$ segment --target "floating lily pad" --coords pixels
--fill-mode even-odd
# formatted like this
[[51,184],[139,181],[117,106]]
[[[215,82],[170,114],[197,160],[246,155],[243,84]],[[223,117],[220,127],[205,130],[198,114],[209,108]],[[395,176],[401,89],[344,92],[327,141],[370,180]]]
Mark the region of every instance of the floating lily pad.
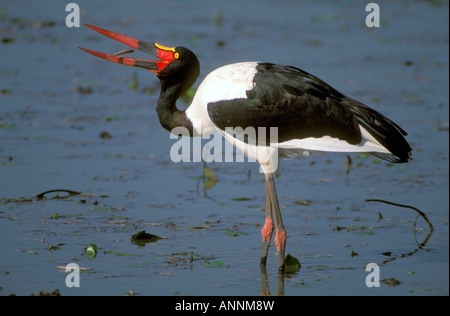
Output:
[[110,254],[120,256],[131,256],[142,257],[142,255],[141,254],[137,254],[127,253],[115,251],[106,251],[103,253],[108,254]]
[[391,287],[394,287],[400,285],[401,283],[400,281],[393,278],[394,277],[388,277],[390,278],[383,279],[382,282],[387,285]]
[[355,232],[354,234],[360,236],[367,236],[376,234],[372,231],[363,231],[359,232]]
[[232,198],[233,201],[247,201],[251,200],[250,198],[246,197],[238,197],[236,198]]
[[149,262],[142,262],[134,264],[129,264],[128,267],[136,268],[145,267],[151,266],[150,265],[151,263]]
[[351,266],[345,267],[347,266],[344,266],[340,267],[336,267],[336,270],[356,270],[356,268],[354,267],[349,267]]
[[210,226],[206,225],[202,225],[200,226],[184,226],[179,228],[181,228],[189,230],[201,230],[210,229]]
[[16,40],[15,38],[9,37],[3,37],[1,41],[3,43],[1,44],[6,44],[15,42]]
[[285,272],[287,273],[291,273],[298,272],[301,268],[301,264],[297,258],[293,256],[288,253],[285,258]]
[[425,292],[432,291],[432,289],[412,289],[414,290],[410,290],[409,293],[421,293]]
[[86,255],[88,258],[89,259],[94,259],[96,257],[98,249],[96,244],[91,243],[86,247],[85,251]]
[[329,268],[329,266],[327,265],[313,265],[309,267],[311,269],[320,271],[323,270],[328,270]]
[[224,261],[216,260],[207,260],[204,262],[202,262],[202,266],[209,268],[228,268],[229,266],[230,265],[223,262]]
[[162,239],[164,238],[153,234],[146,233],[146,231],[139,231],[139,232],[131,236],[131,243],[141,246],[143,246],[147,243],[152,243],[156,242],[160,239]]
[[238,231],[228,230],[224,232],[226,235],[235,237],[244,235],[248,235],[248,233],[242,231]]

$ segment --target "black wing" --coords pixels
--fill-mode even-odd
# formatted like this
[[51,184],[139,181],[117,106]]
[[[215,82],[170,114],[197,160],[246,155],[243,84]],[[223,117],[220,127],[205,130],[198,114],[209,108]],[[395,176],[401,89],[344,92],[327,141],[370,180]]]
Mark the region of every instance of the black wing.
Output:
[[[396,156],[384,155],[379,155],[381,158],[396,162],[408,160],[411,149],[402,135],[407,135],[400,127],[379,113],[356,101],[345,96],[318,78],[298,68],[267,63],[259,63],[253,80],[254,88],[246,92],[247,98],[228,100],[208,103],[208,112],[211,119],[220,129],[241,127],[242,128],[253,127],[257,131],[258,127],[278,127],[278,142],[311,137],[319,138],[327,135],[336,138],[344,140],[353,145],[359,144],[362,140],[359,124],[363,125],[376,139]],[[270,141],[268,132],[266,142]]]

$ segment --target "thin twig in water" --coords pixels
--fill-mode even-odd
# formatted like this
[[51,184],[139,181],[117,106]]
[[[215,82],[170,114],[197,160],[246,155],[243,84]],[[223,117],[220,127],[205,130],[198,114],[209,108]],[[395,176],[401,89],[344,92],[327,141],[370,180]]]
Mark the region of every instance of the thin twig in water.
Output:
[[[412,206],[396,203],[384,200],[378,199],[366,199],[365,202],[379,202],[391,205],[400,207],[413,209],[415,211],[426,221],[429,226],[430,230],[428,233],[428,234],[432,234],[434,230],[433,226],[429,220],[425,213],[416,208]],[[415,225],[414,223],[414,227],[415,229]]]
[[62,189],[56,189],[54,190],[49,190],[39,194],[38,194],[34,196],[38,199],[36,200],[42,200],[46,194],[52,193],[59,192],[67,193],[68,195],[63,197],[59,197],[59,195],[57,195],[57,198],[61,199],[66,197],[79,195],[82,193],[80,192],[70,190]]
[[[412,251],[407,253],[395,256],[383,261],[383,265],[398,258],[402,258],[411,256],[418,252],[421,248],[425,246],[432,235],[434,230],[433,226],[429,220],[425,213],[416,208],[412,206],[396,203],[384,200],[378,199],[366,199],[365,202],[378,202],[405,208],[409,208],[417,212],[418,214],[416,217],[413,228],[415,241],[418,247]],[[430,231],[428,232],[426,237],[422,243],[418,242],[416,234],[416,226],[417,220],[421,216],[429,226]]]

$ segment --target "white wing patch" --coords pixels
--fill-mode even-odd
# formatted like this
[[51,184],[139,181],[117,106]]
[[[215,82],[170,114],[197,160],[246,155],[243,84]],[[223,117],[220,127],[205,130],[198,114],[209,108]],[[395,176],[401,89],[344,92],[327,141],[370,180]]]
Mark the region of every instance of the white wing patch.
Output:
[[360,126],[362,137],[362,141],[356,145],[351,144],[346,141],[326,136],[319,138],[315,138],[311,137],[303,139],[295,139],[280,143],[276,143],[271,145],[283,149],[291,150],[301,149],[309,151],[345,152],[377,152],[390,154],[391,153],[362,127]]
[[247,98],[246,91],[253,89],[253,78],[256,73],[256,68],[257,62],[245,62],[227,65],[217,69],[210,73],[203,81],[197,90],[196,94],[192,103],[186,111],[186,114],[193,124],[194,131],[199,135],[206,133],[211,133],[211,128],[217,129],[209,117],[207,107],[209,103],[214,102],[239,98]]

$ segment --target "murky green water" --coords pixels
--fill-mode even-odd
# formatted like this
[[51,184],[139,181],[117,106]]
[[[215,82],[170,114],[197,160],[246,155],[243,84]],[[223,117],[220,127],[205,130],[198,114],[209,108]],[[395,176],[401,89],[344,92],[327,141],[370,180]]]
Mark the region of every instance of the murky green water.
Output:
[[[127,35],[172,46],[186,46],[198,54],[202,68],[201,79],[214,68],[233,62],[259,60],[298,66],[318,76],[342,92],[373,107],[399,123],[409,133],[408,140],[414,149],[414,160],[406,165],[391,165],[370,156],[352,155],[350,167],[346,154],[324,154],[280,162],[276,182],[288,238],[287,251],[301,260],[302,270],[278,280],[276,256],[272,247],[266,275],[259,270],[260,230],[264,220],[264,180],[255,163],[210,163],[206,172],[202,163],[171,163],[169,151],[174,142],[160,126],[154,109],[159,91],[158,82],[151,73],[101,61],[80,51],[77,46],[113,53],[125,47],[84,27],[68,29],[64,24],[66,3],[58,1],[18,1],[0,4],[1,65],[0,76],[0,295],[24,295],[58,289],[62,295],[125,295],[131,292],[141,295],[247,295],[274,294],[297,295],[449,295],[449,229],[448,120],[449,116],[448,3],[378,1],[381,11],[381,28],[369,29],[365,26],[365,3],[354,1],[335,2],[201,1],[77,1],[81,9],[81,22],[101,26]],[[367,263],[380,264],[380,279],[394,278],[400,285],[369,288],[365,285]],[[73,262],[83,268],[78,289],[65,287],[66,274],[59,268]],[[430,237],[428,226],[414,210],[376,202],[363,202],[367,199],[379,199],[412,206],[426,213],[435,229]],[[131,236],[142,230],[165,238],[139,246],[131,242]],[[39,201],[35,195],[54,189],[74,190],[82,195],[47,194]],[[84,249],[93,242],[98,248],[95,258],[88,258]]]

